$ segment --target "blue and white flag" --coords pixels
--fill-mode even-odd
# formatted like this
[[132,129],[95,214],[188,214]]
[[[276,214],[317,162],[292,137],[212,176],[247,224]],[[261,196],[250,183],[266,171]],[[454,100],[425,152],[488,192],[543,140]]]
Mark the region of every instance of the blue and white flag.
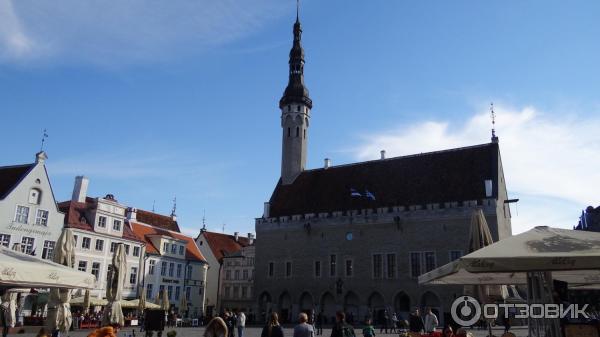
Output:
[[370,191],[366,190],[365,191],[365,197],[366,197],[374,201],[376,200],[375,196]]
[[355,189],[353,188],[350,189],[351,193],[351,196],[354,197],[362,197],[362,194]]

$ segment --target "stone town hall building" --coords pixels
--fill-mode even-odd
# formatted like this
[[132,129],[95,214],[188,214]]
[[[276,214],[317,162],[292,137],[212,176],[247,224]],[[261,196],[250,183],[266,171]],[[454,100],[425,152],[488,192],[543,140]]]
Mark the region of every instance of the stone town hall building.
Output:
[[386,159],[383,151],[381,159],[331,167],[327,161],[324,168],[305,169],[310,114],[313,105],[304,82],[304,53],[301,43],[301,23],[296,20],[289,64],[289,83],[280,101],[282,136],[282,150],[281,175],[269,202],[265,203],[264,215],[254,222],[257,235],[256,247],[255,288],[260,320],[272,310],[278,311],[283,320],[295,319],[297,313],[311,309],[322,311],[330,323],[336,310],[343,309],[358,321],[371,314],[377,320],[386,309],[400,313],[405,319],[410,308],[430,306],[437,312],[442,320],[447,319],[452,300],[463,292],[460,286],[418,286],[417,276],[459,257],[467,251],[471,215],[477,209],[482,208],[495,241],[511,235],[510,211],[497,136],[485,144]]

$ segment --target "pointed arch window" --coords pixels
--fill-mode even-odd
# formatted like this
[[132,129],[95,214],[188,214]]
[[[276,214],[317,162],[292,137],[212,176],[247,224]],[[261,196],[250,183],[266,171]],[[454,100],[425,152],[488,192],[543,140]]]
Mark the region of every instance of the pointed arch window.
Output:
[[289,126],[287,129],[287,137],[290,137],[291,135],[291,129]]
[[296,137],[299,137],[299,127],[296,127]]

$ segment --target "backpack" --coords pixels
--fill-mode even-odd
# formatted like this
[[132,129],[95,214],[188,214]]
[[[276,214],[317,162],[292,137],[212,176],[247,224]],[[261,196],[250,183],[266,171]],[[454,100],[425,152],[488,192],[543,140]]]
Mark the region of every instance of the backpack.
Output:
[[347,324],[344,324],[341,329],[341,333],[342,337],[356,337],[355,334],[353,327]]

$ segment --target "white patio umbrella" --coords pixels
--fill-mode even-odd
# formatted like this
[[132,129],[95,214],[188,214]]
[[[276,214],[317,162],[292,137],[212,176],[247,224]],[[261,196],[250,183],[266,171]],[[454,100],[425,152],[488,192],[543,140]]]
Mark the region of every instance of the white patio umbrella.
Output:
[[51,288],[56,287],[93,289],[95,282],[94,274],[86,273],[46,260],[41,259],[2,247],[0,247],[0,287],[15,288]]
[[166,288],[163,288],[162,294],[161,297],[161,308],[166,311],[168,311],[170,308],[170,302],[168,296],[168,292]]
[[106,290],[106,298],[109,302],[105,307],[103,317],[103,325],[115,325],[124,326],[124,318],[121,306],[122,292],[126,271],[125,248],[123,244],[118,244],[112,259],[111,269],[108,275],[108,280]]
[[[70,309],[71,289],[67,288],[52,288],[49,293],[47,325],[51,331],[58,330],[64,333],[70,329],[72,322],[72,318]],[[55,246],[53,261],[57,263],[67,267],[72,268],[75,262],[75,240],[71,229],[65,228],[62,232]],[[56,277],[62,277],[62,275],[56,275]]]
[[89,310],[90,304],[90,291],[86,289],[84,296],[83,306],[84,312],[87,312]]
[[[5,309],[3,318],[9,327],[15,327],[16,321],[16,302],[18,294],[21,290],[19,289],[12,289],[5,292],[1,299],[1,304]],[[10,291],[15,290],[17,291]]]
[[[552,279],[568,282],[572,287],[584,284],[600,284],[600,233],[553,228],[541,226],[526,232],[507,238],[469,254],[419,277],[419,284],[528,284],[528,299],[530,303],[546,303],[551,299]],[[547,337],[557,335],[557,321],[545,322],[539,326],[530,324],[530,329],[534,326],[538,331],[530,331],[530,336],[546,335]]]

